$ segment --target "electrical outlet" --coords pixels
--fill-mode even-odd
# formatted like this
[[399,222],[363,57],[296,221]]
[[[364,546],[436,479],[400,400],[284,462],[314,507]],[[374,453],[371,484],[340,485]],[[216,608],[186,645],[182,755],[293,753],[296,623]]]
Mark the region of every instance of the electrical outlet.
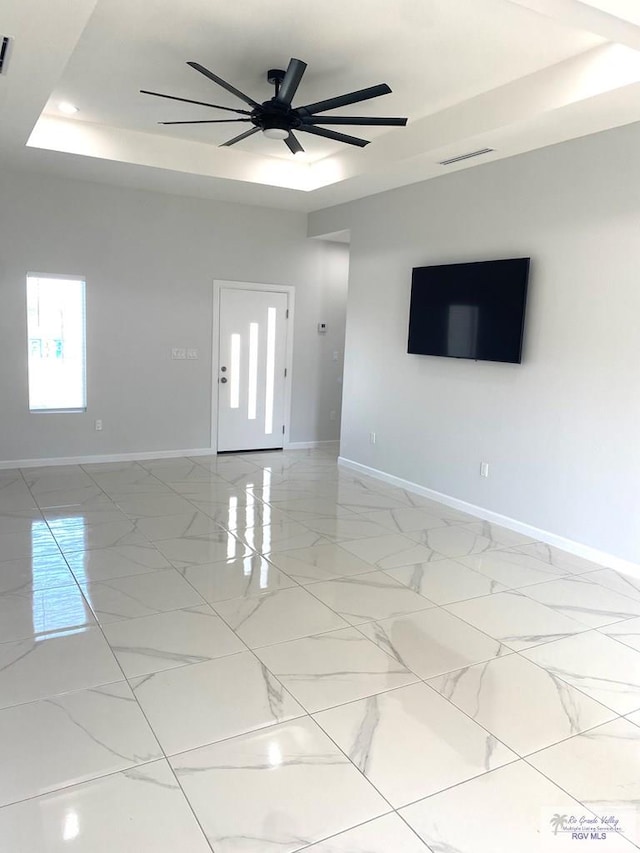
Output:
[[370,432],[369,436],[370,438],[370,444],[375,445],[376,443],[376,433],[374,432]]
[[337,362],[339,359],[339,351],[333,351],[333,356],[331,357],[334,359],[332,360]]
[[185,348],[177,347],[173,347],[171,351],[171,359],[183,360],[187,357]]
[[488,478],[489,476],[489,464],[486,462],[482,462],[480,466],[480,476],[484,478]]
[[103,423],[101,419],[96,419],[95,422],[95,430],[98,431],[102,431],[103,427]]
[[330,419],[331,421],[335,421],[336,419],[336,414],[337,414],[335,410],[331,410],[333,411],[330,411]]

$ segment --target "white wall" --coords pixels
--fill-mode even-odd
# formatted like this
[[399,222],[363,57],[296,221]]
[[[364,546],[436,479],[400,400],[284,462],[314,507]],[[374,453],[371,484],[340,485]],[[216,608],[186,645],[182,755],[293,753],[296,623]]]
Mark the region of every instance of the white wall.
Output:
[[[341,453],[344,457],[629,560],[640,561],[640,192],[640,125],[634,125],[451,175],[310,215],[310,234],[351,228],[351,249]],[[518,366],[406,355],[406,344],[411,272],[414,265],[531,255],[532,265],[523,365]],[[479,478],[480,461],[490,462],[490,479]],[[368,443],[369,431],[378,433],[375,447]]]
[[[306,239],[306,214],[187,198],[27,174],[0,174],[0,461],[23,459],[200,448],[210,446],[212,307],[214,278],[295,285],[296,301],[291,442],[337,439],[339,421],[331,422],[330,411],[339,409],[341,392],[331,351],[316,332],[317,323],[330,316],[341,371],[348,258],[345,246]],[[87,280],[88,408],[87,414],[28,414],[25,281],[26,271],[85,275]],[[171,361],[171,347],[197,347],[199,361]],[[103,432],[92,429],[95,418],[103,419]]]

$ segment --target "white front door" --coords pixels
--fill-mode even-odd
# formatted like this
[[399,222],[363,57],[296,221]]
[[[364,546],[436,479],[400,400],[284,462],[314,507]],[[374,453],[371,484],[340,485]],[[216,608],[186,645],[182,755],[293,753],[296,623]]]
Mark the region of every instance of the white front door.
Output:
[[218,451],[232,451],[281,448],[284,442],[285,376],[288,315],[288,294],[281,292],[222,287],[220,291],[219,318],[218,390]]

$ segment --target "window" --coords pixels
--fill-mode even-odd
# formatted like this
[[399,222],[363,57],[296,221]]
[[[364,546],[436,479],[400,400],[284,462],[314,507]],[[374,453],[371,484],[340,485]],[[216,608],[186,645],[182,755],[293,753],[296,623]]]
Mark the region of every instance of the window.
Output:
[[28,364],[29,408],[31,412],[77,412],[86,410],[85,325],[85,281],[81,278],[50,275],[28,274],[27,279]]

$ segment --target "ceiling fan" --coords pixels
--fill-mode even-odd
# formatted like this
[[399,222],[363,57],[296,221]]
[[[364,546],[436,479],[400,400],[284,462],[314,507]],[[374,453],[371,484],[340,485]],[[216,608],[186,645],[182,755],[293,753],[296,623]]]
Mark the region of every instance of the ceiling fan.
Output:
[[330,110],[371,99],[391,92],[390,87],[384,83],[321,101],[294,108],[292,102],[307,66],[305,62],[292,57],[286,70],[272,69],[267,72],[267,81],[275,86],[275,96],[260,104],[197,62],[189,61],[188,65],[247,104],[251,109],[236,109],[218,105],[145,90],[139,90],[144,94],[218,109],[238,114],[238,118],[207,120],[158,122],[164,125],[198,124],[244,122],[253,124],[251,128],[223,143],[220,147],[229,147],[260,131],[268,138],[284,141],[291,153],[296,154],[304,150],[294,133],[299,131],[360,147],[370,144],[368,140],[331,130],[322,125],[381,126],[405,126],[408,118],[390,117],[372,117],[326,116],[318,115]]

